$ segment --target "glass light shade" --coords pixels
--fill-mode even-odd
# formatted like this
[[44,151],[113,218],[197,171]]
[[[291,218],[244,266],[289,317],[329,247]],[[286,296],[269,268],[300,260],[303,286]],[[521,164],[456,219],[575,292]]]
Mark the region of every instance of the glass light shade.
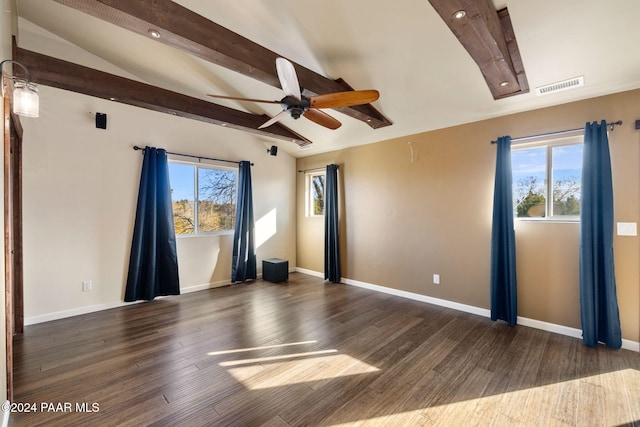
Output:
[[39,98],[37,88],[34,84],[22,81],[16,81],[14,86],[13,99],[13,110],[15,114],[28,117],[39,117]]

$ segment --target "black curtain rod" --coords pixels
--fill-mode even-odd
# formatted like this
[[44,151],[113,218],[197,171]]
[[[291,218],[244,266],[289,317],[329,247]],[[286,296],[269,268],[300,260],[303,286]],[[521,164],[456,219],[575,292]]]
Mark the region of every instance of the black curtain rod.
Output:
[[[326,170],[326,167],[319,167],[317,168],[308,169],[302,170],[298,170],[299,173],[304,173],[313,171]],[[339,166],[338,167],[339,169]]]
[[[241,162],[235,161],[227,160],[207,157],[178,153],[166,151],[167,154],[175,155],[185,157],[195,158],[199,160],[207,160],[223,162],[238,164]],[[140,150],[144,151],[146,149],[134,145],[133,150]],[[251,166],[255,164],[250,162]]]
[[[512,142],[519,142],[523,140],[535,138],[539,137],[552,136],[556,136],[568,133],[584,130],[584,128],[579,128],[575,129],[565,130],[555,132],[545,133],[540,134],[521,137],[515,138],[512,139]],[[612,132],[614,130],[614,126],[618,125],[622,125],[623,121],[619,120],[615,122],[607,123],[607,125]],[[496,144],[498,141],[491,141],[491,144]]]

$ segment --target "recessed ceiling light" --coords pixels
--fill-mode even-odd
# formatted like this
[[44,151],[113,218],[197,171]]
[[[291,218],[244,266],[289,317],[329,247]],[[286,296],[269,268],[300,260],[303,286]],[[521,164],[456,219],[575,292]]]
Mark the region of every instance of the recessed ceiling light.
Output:
[[161,36],[161,35],[158,30],[153,29],[149,29],[148,32],[148,33],[151,37],[155,39],[159,39]]
[[504,81],[500,83],[500,86],[503,87],[507,86],[510,84],[506,81]]
[[453,17],[458,20],[461,19],[466,16],[466,11],[462,10],[457,10],[459,11],[454,12]]

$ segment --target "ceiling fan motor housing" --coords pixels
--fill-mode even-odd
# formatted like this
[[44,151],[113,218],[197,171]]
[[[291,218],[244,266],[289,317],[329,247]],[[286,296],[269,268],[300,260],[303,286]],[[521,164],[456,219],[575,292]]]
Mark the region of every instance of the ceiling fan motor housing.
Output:
[[290,114],[292,118],[297,119],[301,117],[310,106],[310,102],[308,98],[303,95],[301,101],[291,96],[285,96],[281,101],[282,108]]

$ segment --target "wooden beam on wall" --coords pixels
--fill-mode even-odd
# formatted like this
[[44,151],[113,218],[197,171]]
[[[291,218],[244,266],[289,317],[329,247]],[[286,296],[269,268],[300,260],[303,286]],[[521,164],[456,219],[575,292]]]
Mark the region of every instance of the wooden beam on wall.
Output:
[[523,65],[515,38],[515,34],[506,8],[500,11],[500,17],[491,0],[428,0],[444,21],[478,65],[486,81],[494,99],[498,99],[523,93],[527,93],[529,89]]
[[292,142],[302,146],[312,144],[309,140],[294,132],[279,122],[265,129],[257,128],[270,118],[265,115],[257,115],[237,110],[118,76],[20,48],[15,48],[15,59],[30,69],[30,80],[35,83],[75,92],[173,115],[197,120]]
[[[160,36],[158,41],[208,61],[230,69],[279,88],[280,84],[276,73],[275,62],[280,55],[238,34],[233,32],[186,8],[170,0],[55,0],[55,1],[146,37],[151,37],[149,31],[157,31]],[[322,94],[352,90],[350,86],[340,79],[332,80],[302,66],[294,63],[300,83],[304,89],[312,94]],[[338,109],[343,113],[366,123],[375,129],[391,125],[390,121],[369,104]]]

